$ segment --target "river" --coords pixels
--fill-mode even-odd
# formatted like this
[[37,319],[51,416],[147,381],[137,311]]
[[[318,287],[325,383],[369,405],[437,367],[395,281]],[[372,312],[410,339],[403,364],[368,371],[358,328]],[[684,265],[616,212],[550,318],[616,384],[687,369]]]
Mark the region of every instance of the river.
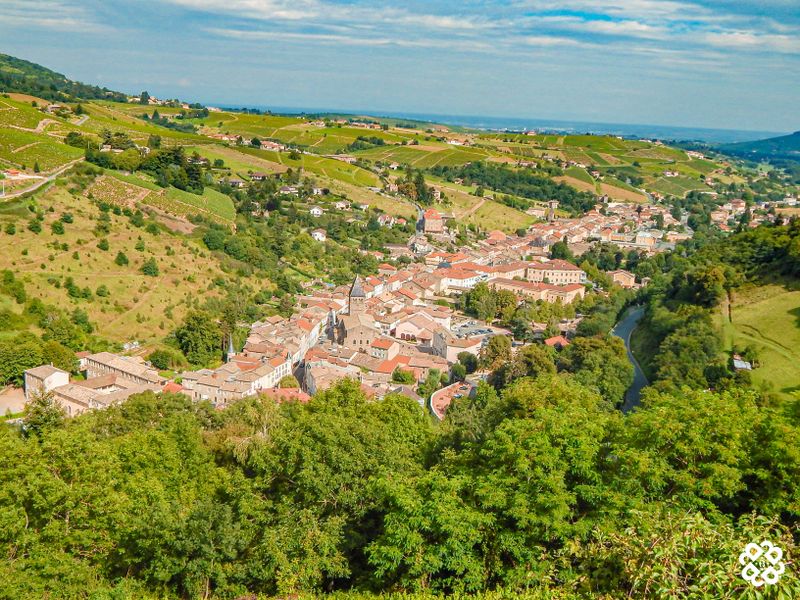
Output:
[[621,407],[622,412],[626,413],[635,407],[639,405],[641,398],[641,389],[648,385],[648,381],[638,362],[634,356],[631,349],[630,340],[631,335],[644,313],[644,309],[640,306],[627,309],[623,317],[615,326],[612,331],[612,334],[622,339],[625,344],[628,358],[634,368],[634,379],[632,384],[626,392],[624,401]]

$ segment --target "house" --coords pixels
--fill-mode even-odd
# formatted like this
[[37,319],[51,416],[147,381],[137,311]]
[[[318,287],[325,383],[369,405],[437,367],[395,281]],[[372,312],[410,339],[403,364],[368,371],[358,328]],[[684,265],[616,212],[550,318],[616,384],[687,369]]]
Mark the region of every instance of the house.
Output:
[[392,227],[395,221],[394,217],[390,215],[386,214],[382,214],[378,216],[377,220],[379,224],[384,227]]
[[327,234],[325,230],[320,228],[321,229],[316,229],[311,233],[311,237],[315,240],[319,242],[325,242],[327,239]]
[[312,195],[317,196],[323,195],[324,191],[324,189],[323,188],[314,186],[313,188],[312,186]]
[[157,370],[153,368],[140,357],[128,357],[116,355],[108,352],[101,352],[85,357],[86,371],[87,378],[97,377],[109,374],[113,374],[133,383],[144,385],[150,384],[163,385],[166,381],[165,377],[160,376]]
[[283,186],[279,189],[279,193],[289,195],[297,195],[298,193],[298,189],[294,186]]
[[437,210],[430,208],[423,213],[423,229],[424,233],[432,233],[434,234],[443,233],[444,229],[444,223],[442,215]]
[[542,263],[530,263],[526,271],[526,277],[529,281],[536,282],[545,282],[559,285],[563,285],[587,282],[586,273],[581,269],[575,265],[564,260],[556,259]]
[[620,269],[608,272],[608,274],[616,284],[624,288],[629,289],[636,287],[636,282],[634,274],[624,270]]
[[372,357],[383,360],[392,360],[398,355],[400,348],[398,342],[389,338],[382,337],[374,340],[370,347],[369,353]]
[[544,344],[557,350],[560,350],[570,345],[570,343],[568,339],[561,335],[557,335],[544,340]]
[[69,373],[50,365],[45,365],[29,369],[24,372],[24,390],[26,402],[31,400],[31,398],[34,394],[51,392],[54,388],[69,384]]
[[269,178],[269,175],[265,173],[261,172],[255,172],[250,175],[251,180],[254,181],[263,181]]
[[321,207],[317,206],[314,206],[309,209],[309,214],[314,217],[317,218],[321,217],[324,213],[324,211]]
[[227,180],[227,182],[231,187],[239,189],[244,187],[245,186],[245,182],[241,179],[237,178],[231,178]]
[[338,210],[349,210],[351,206],[350,202],[346,200],[338,200],[334,205],[334,207]]
[[458,354],[465,352],[478,356],[482,342],[482,338],[458,338],[441,326],[434,333],[432,343],[432,347],[435,354],[445,359],[448,363],[453,364],[458,361]]

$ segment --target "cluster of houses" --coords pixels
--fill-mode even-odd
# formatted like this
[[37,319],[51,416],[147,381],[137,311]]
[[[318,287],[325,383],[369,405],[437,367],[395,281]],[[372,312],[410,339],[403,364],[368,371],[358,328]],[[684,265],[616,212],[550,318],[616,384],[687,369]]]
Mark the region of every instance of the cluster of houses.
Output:
[[[493,253],[475,249],[468,253],[431,252],[423,261],[399,267],[383,263],[377,276],[356,277],[351,285],[313,291],[301,297],[291,318],[275,316],[253,324],[242,350],[229,349],[225,364],[217,368],[183,372],[171,382],[141,358],[120,356],[107,352],[79,355],[83,379],[72,381],[68,372],[45,364],[25,372],[26,395],[40,390],[51,392],[69,415],[109,406],[143,391],[184,393],[195,401],[208,401],[219,408],[251,395],[265,394],[279,401],[289,399],[303,401],[345,376],[358,380],[367,394],[378,397],[397,391],[424,403],[407,381],[422,382],[433,370],[446,375],[463,351],[477,356],[491,335],[504,335],[508,332],[489,327],[467,333],[453,324],[455,314],[444,298],[465,292],[481,282],[513,292],[520,302],[527,300],[569,303],[583,297],[587,284],[586,274],[573,264],[561,260],[509,261],[492,262]],[[293,374],[303,389],[285,389],[280,382]]]
[[[546,255],[554,243],[565,241],[576,256],[582,254],[595,242],[610,242],[622,248],[637,250],[649,255],[673,249],[676,243],[691,238],[693,233],[683,222],[675,219],[667,207],[647,204],[608,202],[599,204],[580,218],[564,219],[553,219],[532,225],[523,240],[532,240],[537,254]],[[546,216],[546,209],[534,208],[527,211],[532,215],[542,218]]]
[[100,409],[125,401],[132,395],[148,391],[161,392],[166,388],[169,392],[170,383],[141,358],[120,356],[109,352],[94,353],[78,353],[79,370],[85,377],[73,380],[68,372],[50,365],[44,365],[25,371],[24,382],[26,401],[35,393],[51,393],[55,399],[63,408],[68,416],[74,416],[89,410]]

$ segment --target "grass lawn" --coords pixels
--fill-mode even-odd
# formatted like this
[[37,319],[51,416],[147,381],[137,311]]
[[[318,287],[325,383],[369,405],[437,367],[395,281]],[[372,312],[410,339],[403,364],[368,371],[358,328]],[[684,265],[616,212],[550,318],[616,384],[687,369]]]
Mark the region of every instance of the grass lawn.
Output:
[[752,376],[756,386],[765,386],[787,399],[800,390],[800,290],[792,290],[773,284],[745,289],[735,294],[731,312],[732,320],[728,319],[723,310],[719,314],[726,349],[730,350],[734,346],[754,345],[759,351],[760,366],[753,371]]

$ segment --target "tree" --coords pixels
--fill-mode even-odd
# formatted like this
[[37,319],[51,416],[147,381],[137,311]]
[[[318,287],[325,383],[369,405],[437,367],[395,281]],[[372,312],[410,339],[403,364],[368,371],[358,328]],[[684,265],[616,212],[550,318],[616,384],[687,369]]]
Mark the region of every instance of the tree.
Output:
[[38,161],[37,160],[34,164],[34,172],[36,173],[40,173],[41,171]]
[[524,377],[531,377],[535,378],[544,375],[552,375],[557,372],[552,349],[546,346],[538,344],[531,344],[520,349],[510,361],[506,362],[492,372],[488,381],[493,386],[498,389],[502,389],[511,384],[514,380]]
[[40,436],[56,428],[61,425],[65,418],[65,413],[63,409],[56,400],[52,392],[36,391],[31,396],[25,406],[23,420],[25,435],[32,436]]
[[152,257],[144,262],[141,268],[141,272],[145,275],[149,276],[154,277],[158,276],[160,272],[156,259]]
[[41,224],[39,220],[34,218],[29,221],[28,225],[28,229],[32,232],[36,234],[41,233],[42,229]]
[[410,371],[397,367],[392,374],[392,381],[396,383],[408,385],[412,385],[415,383],[415,379],[414,374]]
[[576,338],[559,354],[558,368],[573,373],[577,380],[589,388],[596,388],[604,398],[613,403],[622,401],[626,391],[633,382],[633,368],[628,359],[624,344],[621,339],[614,336],[583,338]]
[[177,351],[165,348],[159,348],[151,353],[148,357],[148,361],[156,368],[160,370],[165,370],[172,369],[185,365],[185,360]]
[[148,92],[144,91],[140,93],[139,103],[143,105],[147,105],[149,104],[150,96]]
[[278,387],[284,389],[293,389],[300,388],[300,383],[294,375],[285,375],[278,383]]
[[489,339],[488,343],[481,349],[480,356],[480,364],[482,368],[493,370],[498,368],[511,359],[511,341],[509,337],[505,335],[495,335]]
[[55,340],[50,340],[42,343],[42,364],[50,364],[65,371],[75,373],[78,371],[78,362],[74,351]]
[[452,383],[466,380],[467,371],[464,365],[459,362],[454,364],[451,368],[450,379]]
[[60,221],[55,221],[51,223],[51,230],[53,234],[58,235],[64,235],[65,231],[63,223]]
[[110,248],[109,242],[106,238],[102,238],[97,244],[97,248],[103,251],[108,251]]
[[115,259],[115,263],[119,266],[124,266],[129,264],[129,260],[126,255],[122,251],[118,251],[118,252]]
[[478,366],[478,358],[473,354],[469,352],[464,351],[457,354],[458,361],[465,367],[467,375],[473,373],[477,370]]
[[469,293],[465,295],[465,311],[475,316],[479,319],[489,321],[495,317],[497,310],[496,296],[486,283],[482,282],[476,285]]
[[574,256],[568,245],[565,241],[558,241],[551,247],[550,256],[551,259],[560,259],[569,261],[573,260]]
[[20,386],[23,382],[24,371],[43,364],[42,348],[38,340],[32,334],[21,334],[13,338],[0,340],[0,383]]
[[182,325],[176,330],[175,335],[180,348],[191,364],[198,365],[206,365],[219,358],[222,333],[218,324],[209,313],[202,311],[190,311],[186,316]]

